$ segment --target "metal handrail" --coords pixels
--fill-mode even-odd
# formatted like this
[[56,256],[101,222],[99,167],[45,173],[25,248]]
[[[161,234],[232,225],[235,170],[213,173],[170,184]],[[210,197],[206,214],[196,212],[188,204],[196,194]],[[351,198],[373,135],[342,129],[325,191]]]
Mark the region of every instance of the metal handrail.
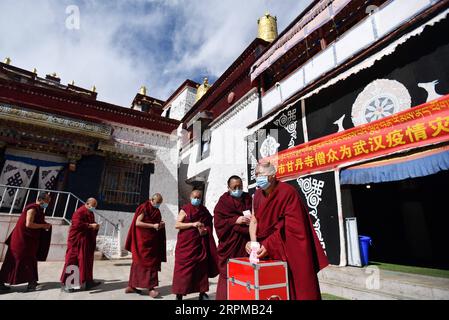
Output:
[[[50,206],[44,209],[44,213],[51,218],[63,220],[71,225],[71,221],[67,216],[69,208],[73,208],[73,204],[75,204],[74,210],[78,209],[80,203],[85,205],[85,202],[77,196],[70,192],[54,190],[22,187],[0,184],[0,189],[4,188],[0,202],[0,211],[2,207],[9,208],[9,215],[17,215],[22,212],[28,203],[31,192],[36,192],[36,201],[38,196],[39,192],[47,192],[51,194],[57,194],[54,202],[50,202]],[[97,248],[104,253],[103,254],[109,258],[113,258],[120,255],[119,224],[111,221],[94,209],[95,219],[100,226],[98,234]],[[62,216],[54,214],[62,207],[64,208]],[[9,191],[13,189],[15,194],[10,193]],[[24,193],[18,197],[20,192]],[[7,195],[6,200],[4,195]],[[62,203],[60,201],[62,197]],[[4,205],[6,201],[6,207]]]
[[[86,204],[85,202],[77,196],[70,192],[46,189],[32,188],[23,187],[15,186],[0,184],[0,188],[5,188],[0,202],[0,210],[3,205],[5,196],[7,189],[16,189],[9,213],[10,214],[15,214],[13,212],[17,196],[19,190],[27,190],[27,196],[26,196],[22,210],[25,208],[29,196],[29,192],[32,191],[40,192],[57,193],[55,204],[53,208],[52,218],[57,218],[55,219],[61,218],[70,224],[70,220],[66,218],[66,213],[67,207],[71,197],[77,201],[75,206],[78,207],[78,203]],[[59,199],[59,194],[63,194],[67,195],[66,206],[63,217],[55,217],[54,214],[56,209],[56,205]],[[114,226],[115,229],[118,229],[119,225],[120,224],[116,224],[109,220],[101,214],[94,210],[94,214],[98,215],[103,219],[110,224]]]

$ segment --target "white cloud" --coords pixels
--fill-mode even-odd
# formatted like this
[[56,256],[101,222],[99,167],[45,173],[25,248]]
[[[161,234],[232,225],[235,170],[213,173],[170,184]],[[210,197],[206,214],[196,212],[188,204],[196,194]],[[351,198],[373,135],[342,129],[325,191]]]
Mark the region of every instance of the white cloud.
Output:
[[[96,84],[99,99],[127,107],[142,84],[147,85],[150,95],[163,99],[167,98],[186,78],[217,77],[223,72],[257,35],[257,19],[267,10],[278,17],[278,28],[280,32],[293,20],[311,0],[285,0],[281,1],[259,0],[229,0],[225,1],[211,0],[184,1],[180,0],[163,1],[159,0],[107,1],[94,0],[76,1],[62,1],[42,0],[14,1],[2,1],[0,16],[0,56],[11,56],[14,65],[30,70],[36,67],[40,76],[56,71],[64,84],[74,80],[77,85],[88,88]],[[66,7],[73,4],[80,7],[80,30],[70,30],[65,27],[67,16]]]

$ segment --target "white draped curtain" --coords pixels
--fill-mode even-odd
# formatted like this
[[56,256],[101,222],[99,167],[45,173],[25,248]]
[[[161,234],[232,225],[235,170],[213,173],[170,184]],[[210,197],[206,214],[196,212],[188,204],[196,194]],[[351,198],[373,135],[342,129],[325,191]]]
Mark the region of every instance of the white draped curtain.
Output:
[[[6,160],[0,177],[0,185],[6,185],[20,187],[29,187],[37,168],[37,166],[32,165],[17,161]],[[15,197],[14,209],[22,208],[27,192],[26,190],[19,190],[15,196],[17,189],[15,188],[0,187],[0,199],[1,207],[5,207],[9,208],[11,207]]]

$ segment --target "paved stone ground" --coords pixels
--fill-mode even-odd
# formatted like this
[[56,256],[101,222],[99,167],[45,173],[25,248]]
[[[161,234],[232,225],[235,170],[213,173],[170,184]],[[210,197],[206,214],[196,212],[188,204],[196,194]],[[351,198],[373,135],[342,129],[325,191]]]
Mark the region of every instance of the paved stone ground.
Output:
[[[102,282],[102,284],[90,291],[82,291],[71,293],[65,293],[60,290],[59,278],[64,264],[63,262],[39,262],[38,268],[39,272],[39,283],[44,286],[43,290],[34,292],[25,292],[26,288],[26,284],[22,285],[12,286],[11,292],[4,294],[0,294],[0,300],[87,300],[157,300],[161,299],[170,300],[175,300],[175,295],[171,293],[171,286],[173,271],[173,257],[168,257],[168,262],[162,264],[162,270],[159,274],[159,284],[160,298],[153,299],[147,295],[147,291],[143,291],[141,295],[137,294],[125,294],[124,291],[127,285],[130,270],[131,260],[96,260],[94,264],[94,279]],[[215,293],[218,277],[209,280],[210,286],[209,295],[210,299],[215,299]],[[198,300],[198,294],[191,294],[184,297],[185,300]]]

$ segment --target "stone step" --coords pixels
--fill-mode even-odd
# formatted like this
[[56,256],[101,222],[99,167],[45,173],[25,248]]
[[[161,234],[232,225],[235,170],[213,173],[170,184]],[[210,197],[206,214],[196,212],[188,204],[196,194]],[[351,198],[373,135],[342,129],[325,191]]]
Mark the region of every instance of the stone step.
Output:
[[389,271],[387,270],[382,270],[381,275],[381,290],[392,292],[396,294],[403,295],[417,299],[438,300],[449,300],[449,279],[420,275]]
[[333,295],[352,300],[398,300],[413,299],[411,298],[407,298],[403,296],[400,296],[377,290],[366,290],[359,288],[353,287],[349,285],[338,282],[326,280],[320,280],[320,288],[322,293],[332,294]]
[[107,259],[101,251],[96,250],[94,253],[94,260],[107,260]]
[[449,299],[449,279],[384,270],[378,268],[374,266],[370,266],[363,268],[330,266],[319,273],[320,282],[332,284],[340,284],[340,286],[350,288],[355,291],[359,290],[363,292],[367,291],[382,295],[387,294],[408,299],[419,299],[444,300]]

